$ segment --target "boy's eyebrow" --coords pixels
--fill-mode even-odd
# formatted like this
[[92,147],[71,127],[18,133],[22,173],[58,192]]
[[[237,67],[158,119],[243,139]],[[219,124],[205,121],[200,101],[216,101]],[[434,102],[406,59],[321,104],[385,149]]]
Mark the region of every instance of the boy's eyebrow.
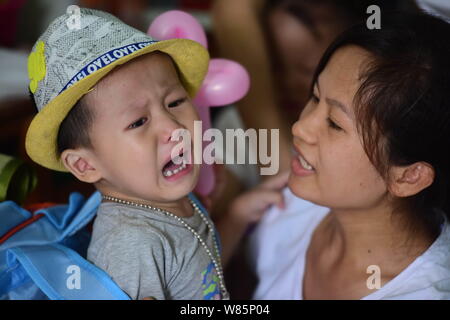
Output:
[[180,82],[175,82],[171,84],[167,84],[165,91],[165,95],[169,94],[172,91],[176,89],[181,87],[184,88]]
[[[120,115],[126,114],[127,113],[131,110],[139,111],[141,109],[145,109],[145,106],[146,102],[144,101],[134,100],[130,102],[120,111]],[[164,95],[166,95],[177,88],[183,86],[179,83],[175,83],[167,85],[164,91]]]
[[[353,114],[347,106],[341,102],[335,99],[330,98],[326,98],[325,100],[329,106],[337,107],[339,109],[345,113],[350,119],[354,120]],[[320,95],[320,88],[318,80],[317,79],[314,83],[314,85],[318,90]]]
[[145,109],[145,103],[143,103],[140,101],[133,101],[126,104],[126,105],[122,107],[118,115],[122,117],[122,116],[127,115],[134,111],[136,112],[140,110]]

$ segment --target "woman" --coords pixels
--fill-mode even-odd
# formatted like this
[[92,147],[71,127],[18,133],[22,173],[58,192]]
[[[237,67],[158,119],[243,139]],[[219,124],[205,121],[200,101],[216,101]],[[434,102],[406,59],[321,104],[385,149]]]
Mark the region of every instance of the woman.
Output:
[[272,209],[264,217],[251,237],[251,257],[259,282],[254,297],[258,299],[450,299],[450,227],[447,221],[450,216],[450,96],[448,92],[450,85],[450,25],[439,19],[425,15],[402,15],[383,20],[381,30],[368,30],[364,24],[353,27],[337,38],[326,51],[315,73],[309,100],[296,123],[292,126],[293,142],[296,153],[292,160],[285,210]]

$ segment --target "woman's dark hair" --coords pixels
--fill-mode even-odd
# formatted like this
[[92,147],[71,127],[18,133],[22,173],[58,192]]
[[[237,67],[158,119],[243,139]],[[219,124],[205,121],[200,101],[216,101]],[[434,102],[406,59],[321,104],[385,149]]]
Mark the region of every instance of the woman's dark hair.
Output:
[[331,16],[344,29],[364,21],[370,16],[367,13],[367,8],[372,5],[376,5],[380,7],[383,16],[395,12],[406,12],[410,13],[420,11],[414,0],[269,0],[266,9],[266,14],[274,8],[281,8],[291,14],[308,27],[316,37],[321,37],[317,30],[317,24],[321,22],[317,17],[325,11],[329,13],[325,19],[329,20]]
[[413,218],[408,221],[417,226],[417,222],[425,223],[429,231],[438,234],[444,217],[450,218],[450,58],[450,24],[430,15],[420,14],[394,15],[387,19],[382,19],[381,30],[369,30],[365,24],[356,25],[339,36],[329,47],[320,61],[313,79],[313,85],[335,52],[342,47],[353,45],[363,48],[370,53],[368,60],[360,72],[361,85],[354,99],[355,114],[358,130],[361,135],[365,150],[377,170],[388,181],[389,168],[393,166],[404,166],[423,161],[432,166],[435,171],[434,181],[430,186],[413,196],[397,200],[398,208],[413,213]]
[[[60,126],[57,138],[57,154],[60,155],[64,150],[81,147],[91,147],[91,142],[89,134],[89,130],[94,120],[94,114],[82,97],[72,108]],[[36,106],[33,93],[29,92],[31,101]]]

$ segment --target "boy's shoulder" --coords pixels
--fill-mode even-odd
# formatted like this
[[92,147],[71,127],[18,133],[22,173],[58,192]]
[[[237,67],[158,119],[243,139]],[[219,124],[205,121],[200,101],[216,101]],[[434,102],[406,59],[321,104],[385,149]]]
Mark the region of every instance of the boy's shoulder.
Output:
[[149,210],[144,210],[113,203],[102,203],[99,207],[93,228],[93,239],[105,237],[110,241],[115,238],[118,242],[137,242],[144,243],[151,242],[152,244],[159,243],[163,244],[167,242],[167,236],[160,224],[166,223],[163,217]]
[[[159,248],[167,253],[178,254],[187,246],[186,239],[192,237],[192,234],[177,220],[172,217],[163,214],[159,212],[148,209],[110,202],[102,202],[98,209],[97,214],[94,222],[91,243],[90,247],[98,246],[98,250],[104,251],[108,248],[112,249],[124,248],[132,246],[144,250]],[[200,227],[202,220],[197,216],[188,218],[188,224],[195,229]]]
[[[147,252],[162,251],[166,254],[172,254],[177,256],[186,254],[188,248],[193,237],[192,233],[182,224],[178,220],[174,218],[152,210],[109,202],[105,202],[100,205],[93,227],[92,238],[89,249],[98,252],[125,251],[135,247],[134,251],[140,251],[144,250]],[[202,219],[197,214],[191,217],[184,218],[186,223],[203,234],[205,228],[202,224]]]
[[126,207],[106,204],[102,204],[99,208],[93,227],[92,236],[88,249],[88,259],[103,268],[111,263],[116,263],[121,260],[128,264],[131,261],[138,261],[147,255],[162,257],[174,254],[174,249],[167,233],[156,223],[150,219],[145,219],[139,216],[140,213],[135,213],[132,207],[129,211]]

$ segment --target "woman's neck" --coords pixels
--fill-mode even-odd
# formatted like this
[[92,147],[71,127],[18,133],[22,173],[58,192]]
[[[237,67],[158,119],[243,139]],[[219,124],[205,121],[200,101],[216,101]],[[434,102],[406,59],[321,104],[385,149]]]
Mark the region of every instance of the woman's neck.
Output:
[[420,230],[410,230],[405,224],[405,214],[392,212],[392,208],[383,204],[379,206],[362,210],[343,210],[333,209],[321,225],[321,243],[324,250],[340,261],[351,261],[357,269],[366,268],[370,265],[376,265],[383,264],[385,268],[395,270],[397,266],[402,265],[401,261],[410,261],[425,251],[435,239],[425,231],[425,227]]

